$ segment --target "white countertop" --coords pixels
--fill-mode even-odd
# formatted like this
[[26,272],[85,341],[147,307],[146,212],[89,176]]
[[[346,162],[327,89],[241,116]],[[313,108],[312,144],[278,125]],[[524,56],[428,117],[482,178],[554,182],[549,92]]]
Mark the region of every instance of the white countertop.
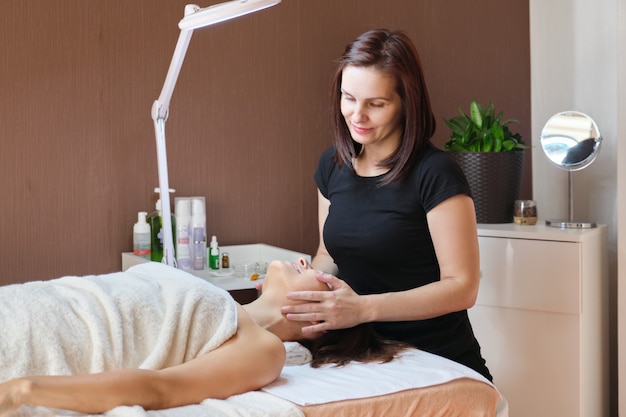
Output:
[[[300,258],[304,258],[310,261],[311,257],[310,255],[264,244],[246,244],[238,245],[224,246],[220,247],[220,254],[227,252],[229,255],[229,261],[231,268],[227,269],[213,270],[209,269],[199,270],[185,270],[189,273],[228,291],[237,290],[254,289],[259,280],[250,281],[250,276],[242,277],[238,277],[234,271],[233,266],[240,263],[254,263],[258,262],[263,264],[275,260],[296,261]],[[126,252],[122,254],[122,270],[125,270],[134,265],[151,261],[135,255],[131,252]],[[260,274],[261,281],[264,274]]]

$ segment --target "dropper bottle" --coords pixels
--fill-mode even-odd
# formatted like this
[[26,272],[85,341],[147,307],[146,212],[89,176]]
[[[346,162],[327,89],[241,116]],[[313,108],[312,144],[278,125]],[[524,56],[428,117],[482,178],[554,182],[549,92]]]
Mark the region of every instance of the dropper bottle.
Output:
[[220,253],[217,240],[215,235],[213,235],[210,243],[209,260],[209,265],[210,269],[216,270],[220,269]]

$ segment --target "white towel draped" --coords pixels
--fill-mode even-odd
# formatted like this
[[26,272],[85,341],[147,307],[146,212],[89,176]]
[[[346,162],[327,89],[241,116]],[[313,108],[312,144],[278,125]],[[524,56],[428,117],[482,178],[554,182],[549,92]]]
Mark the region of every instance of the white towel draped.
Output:
[[[221,345],[237,331],[237,304],[227,292],[185,272],[157,263],[144,263],[119,273],[82,277],[65,277],[53,280],[0,287],[0,381],[25,375],[93,373],[109,369],[131,368],[158,369],[188,361]],[[293,403],[259,392],[249,392],[223,400],[206,399],[203,403],[163,410],[147,411],[138,406],[117,407],[99,416],[110,417],[305,417]],[[33,406],[21,406],[14,417],[52,417],[63,416],[88,417],[84,414]]]
[[159,369],[188,361],[219,346],[236,332],[237,320],[236,304],[227,292],[187,273],[159,263],[145,263],[134,267],[125,272],[83,277],[66,277],[52,280],[0,287],[0,380],[27,375],[94,373],[110,369],[130,368]]

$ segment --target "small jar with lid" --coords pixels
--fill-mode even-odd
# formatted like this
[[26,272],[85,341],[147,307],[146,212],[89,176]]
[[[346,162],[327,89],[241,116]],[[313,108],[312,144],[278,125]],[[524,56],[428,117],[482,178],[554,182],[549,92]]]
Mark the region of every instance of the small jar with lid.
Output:
[[514,206],[514,223],[522,225],[535,225],[538,219],[537,214],[537,206],[535,200],[516,200]]

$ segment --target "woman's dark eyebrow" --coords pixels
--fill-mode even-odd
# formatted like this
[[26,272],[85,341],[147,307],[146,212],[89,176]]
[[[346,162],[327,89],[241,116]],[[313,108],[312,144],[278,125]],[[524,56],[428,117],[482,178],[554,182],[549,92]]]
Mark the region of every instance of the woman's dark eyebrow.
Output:
[[[370,97],[372,98],[368,98],[364,99],[367,101],[378,100],[390,101],[391,99],[387,97]],[[343,88],[339,90],[342,92],[342,93],[350,96],[353,97],[353,95],[343,89]]]

